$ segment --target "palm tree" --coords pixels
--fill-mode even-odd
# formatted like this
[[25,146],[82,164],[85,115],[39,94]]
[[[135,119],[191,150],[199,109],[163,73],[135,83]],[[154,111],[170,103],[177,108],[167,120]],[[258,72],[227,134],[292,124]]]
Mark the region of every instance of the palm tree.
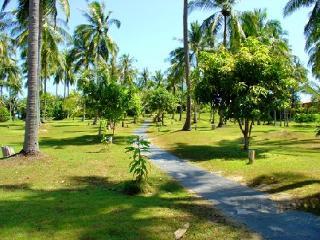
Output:
[[87,24],[82,24],[77,27],[75,31],[75,37],[77,41],[80,41],[82,46],[90,57],[90,61],[94,61],[93,63],[95,64],[99,62],[99,64],[105,63],[106,65],[108,61],[111,54],[114,58],[118,51],[118,47],[109,36],[109,30],[112,25],[115,25],[118,29],[121,24],[119,20],[110,18],[112,12],[105,13],[105,5],[96,1],[92,1],[88,6],[88,11],[84,13],[84,17],[86,18],[89,23]]
[[291,14],[297,10],[301,8],[308,7],[313,7],[310,13],[308,22],[305,27],[304,32],[307,39],[305,47],[310,57],[309,59],[309,63],[312,67],[312,71],[315,77],[320,78],[320,32],[319,28],[320,20],[319,22],[320,16],[320,0],[289,0],[284,9],[284,15],[287,16]]
[[135,59],[128,54],[124,54],[120,57],[119,61],[120,79],[122,84],[125,85],[129,86],[133,84],[135,78],[137,73],[137,71],[133,66],[136,61]]
[[241,25],[246,37],[253,37],[257,38],[262,42],[272,47],[274,52],[284,55],[288,55],[290,50],[288,44],[288,40],[286,39],[287,33],[282,27],[280,21],[276,20],[267,20],[267,13],[266,9],[256,9],[253,11],[247,11],[242,13],[240,19],[241,17]]
[[[50,76],[54,74],[54,70],[56,67],[56,65],[60,65],[59,50],[60,46],[71,38],[68,33],[60,23],[63,21],[59,21],[59,24],[56,24],[53,16],[44,16],[44,22],[42,28],[42,44],[40,57],[41,59],[41,71],[40,82],[42,91],[41,92],[45,97],[47,92],[47,82]],[[16,41],[23,51],[27,51],[28,29],[22,25],[17,25],[12,31],[16,35]],[[44,103],[43,110],[42,121],[45,121],[46,117],[46,97],[45,98]]]
[[151,88],[150,79],[150,74],[148,69],[146,68],[145,67],[139,75],[140,75],[139,77],[139,81],[138,85],[140,89],[145,89],[147,90]]
[[[170,52],[170,56],[169,58],[171,65],[170,69],[169,70],[169,79],[174,77],[175,81],[179,81],[181,85],[180,90],[181,94],[180,95],[180,114],[179,121],[183,120],[182,119],[183,105],[183,100],[184,96],[183,92],[184,84],[185,71],[184,48],[180,47]],[[190,59],[190,55],[189,53],[189,57]],[[170,80],[169,83],[170,85]]]
[[39,52],[39,16],[40,0],[30,0],[29,9],[29,16],[28,20],[29,24],[29,32],[28,36],[29,40],[28,47],[28,94],[27,98],[26,121],[24,143],[23,152],[28,155],[36,154],[39,152],[38,133],[38,121],[37,117],[38,111],[37,112],[38,90],[38,68],[39,60],[38,62]]
[[182,129],[184,131],[190,131],[191,129],[191,83],[189,74],[190,70],[189,59],[189,52],[188,31],[188,0],[184,0],[183,13],[183,33],[184,53],[184,60],[185,64],[184,65],[185,75],[185,79],[187,87],[187,104],[186,119],[184,125]]
[[[192,23],[191,22],[191,27],[189,31],[189,38],[190,56],[191,64],[193,65],[194,69],[192,76],[193,76],[192,82],[194,86],[196,85],[200,78],[199,72],[198,69],[198,58],[201,51],[205,50],[209,51],[213,49],[212,48],[214,44],[214,37],[212,34],[208,35],[208,31],[203,32],[199,23],[197,21]],[[197,123],[197,101],[195,98],[194,101],[193,106],[194,110],[193,123]]]
[[[234,11],[233,6],[236,4],[237,0],[193,0],[190,4],[190,10],[192,11],[196,9],[207,10],[217,10],[204,21],[202,25],[202,29],[209,29],[215,36],[220,31],[223,26],[223,44],[226,48],[229,47],[233,50],[237,49],[241,41],[245,36],[242,30],[237,12]],[[228,35],[229,37],[229,43],[228,40]]]
[[[43,28],[45,21],[46,16],[53,16],[55,24],[58,14],[58,5],[61,8],[66,16],[67,21],[71,13],[70,12],[69,0],[40,0],[39,3],[39,32],[38,30],[39,35],[38,40],[39,38],[38,45],[39,43],[38,50],[38,79],[40,82],[42,72],[41,67],[42,67],[41,60],[42,38],[43,40],[42,34]],[[18,0],[18,5],[17,10],[14,11],[19,25],[23,28],[27,28],[28,24],[29,12],[30,4],[30,0]],[[37,103],[38,114],[37,115],[38,123],[40,123],[40,98],[38,98]],[[2,7],[3,11],[12,0],[4,0]],[[39,81],[38,86],[40,88],[40,83]],[[40,90],[38,87],[38,92]]]
[[152,77],[152,79],[154,83],[156,88],[162,87],[164,86],[165,78],[165,77],[161,70],[157,70]]
[[10,79],[12,79],[18,75],[20,70],[17,64],[17,62],[14,58],[14,48],[12,43],[13,43],[12,39],[5,34],[4,33],[0,33],[0,99],[3,95],[3,88],[8,86]]

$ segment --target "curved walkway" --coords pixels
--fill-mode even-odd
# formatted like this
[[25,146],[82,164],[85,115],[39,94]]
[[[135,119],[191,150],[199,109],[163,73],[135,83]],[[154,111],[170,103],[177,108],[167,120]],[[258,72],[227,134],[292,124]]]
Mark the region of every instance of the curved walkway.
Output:
[[[194,192],[200,196],[212,202],[216,208],[220,210],[227,216],[236,221],[245,225],[249,229],[261,235],[264,239],[281,240],[320,240],[320,218],[312,214],[293,210],[283,211],[279,211],[276,204],[272,201],[263,193],[242,185],[238,183],[216,175],[192,165],[185,161],[156,146],[152,145],[151,150],[148,156],[152,162],[158,166],[179,182],[186,188]],[[147,130],[150,124],[146,123],[134,133],[140,135],[147,139]]]

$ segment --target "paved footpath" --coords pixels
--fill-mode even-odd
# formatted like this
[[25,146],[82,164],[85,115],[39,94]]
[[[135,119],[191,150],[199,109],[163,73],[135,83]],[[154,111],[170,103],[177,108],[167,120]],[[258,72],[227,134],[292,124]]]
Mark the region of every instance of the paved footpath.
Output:
[[[312,214],[295,210],[279,211],[276,204],[268,198],[266,194],[240,184],[209,172],[195,166],[183,160],[156,146],[152,145],[150,153],[148,155],[152,162],[158,166],[179,182],[186,188],[194,192],[198,195],[212,202],[216,208],[223,212],[224,214],[237,222],[244,224],[249,229],[261,235],[264,239],[279,240],[320,240],[320,218]],[[146,122],[142,127],[135,132],[135,134],[147,137],[146,133],[149,125]]]

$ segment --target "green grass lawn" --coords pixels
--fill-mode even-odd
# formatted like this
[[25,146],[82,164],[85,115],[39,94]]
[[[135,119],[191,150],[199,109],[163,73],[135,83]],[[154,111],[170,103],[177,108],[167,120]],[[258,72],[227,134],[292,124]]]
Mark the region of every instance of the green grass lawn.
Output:
[[[136,196],[129,196],[118,191],[124,183],[131,180],[132,176],[128,172],[129,159],[124,149],[127,145],[127,141],[136,127],[130,123],[128,128],[121,128],[116,131],[115,143],[105,150],[97,137],[97,127],[89,125],[89,122],[71,121],[49,122],[41,126],[40,135],[41,157],[33,158],[16,158],[0,160],[0,240],[39,239],[78,239],[82,240],[113,239],[123,240],[128,239],[173,239],[175,231],[186,223],[190,222],[190,228],[183,239],[250,239],[254,236],[242,228],[233,224],[222,216],[206,202],[195,197],[186,191],[152,165],[149,179],[151,187],[150,192]],[[21,149],[23,138],[23,122],[18,122],[0,124],[0,144],[13,146],[17,152]]]
[[256,188],[271,194],[273,199],[277,200],[285,208],[292,207],[309,211],[320,214],[320,139],[315,137],[315,126],[307,126],[291,125],[289,128],[259,125],[254,126],[252,137],[252,143],[251,148],[256,150],[257,154],[257,158],[253,165],[247,165],[247,153],[241,150],[242,144],[242,136],[238,125],[230,123],[225,127],[211,131],[209,122],[208,115],[203,115],[197,126],[197,131],[185,132],[180,131],[184,122],[174,121],[170,119],[165,120],[167,125],[159,129],[155,126],[151,127],[149,133],[153,141],[178,156],[187,159],[200,166],[208,170]]

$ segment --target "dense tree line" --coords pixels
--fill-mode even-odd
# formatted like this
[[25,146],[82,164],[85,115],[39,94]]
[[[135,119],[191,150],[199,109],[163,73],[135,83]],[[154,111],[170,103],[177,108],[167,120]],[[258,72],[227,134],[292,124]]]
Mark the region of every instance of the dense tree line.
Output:
[[[94,124],[103,123],[115,130],[117,124],[124,121],[129,115],[136,121],[141,116],[148,113],[153,114],[154,120],[164,124],[165,114],[170,113],[174,119],[177,112],[181,121],[184,110],[187,115],[181,129],[191,131],[192,122],[196,124],[202,108],[208,107],[211,111],[211,123],[216,125],[215,112],[220,116],[216,127],[223,127],[229,119],[237,121],[244,136],[245,148],[248,148],[253,122],[275,123],[277,118],[282,119],[286,124],[299,107],[298,93],[302,90],[313,94],[315,100],[319,98],[319,88],[307,82],[307,71],[292,53],[284,30],[279,21],[268,19],[266,10],[260,9],[242,12],[235,11],[236,0],[203,0],[183,1],[183,46],[173,49],[169,55],[170,67],[165,71],[158,70],[152,73],[146,68],[140,71],[135,67],[136,61],[130,54],[119,55],[119,47],[110,35],[110,27],[121,28],[121,22],[113,17],[103,2],[89,1],[84,15],[86,22],[76,27],[73,34],[69,34],[66,27],[70,14],[69,2],[65,0],[19,0],[15,9],[8,12],[7,7],[11,0],[5,0],[0,13],[0,111],[2,120],[13,119],[17,116],[26,120],[25,153],[35,153],[39,151],[37,140],[38,127],[48,119],[62,119],[68,117],[92,118]],[[306,48],[310,56],[310,63],[314,76],[319,77],[318,54],[319,37],[317,25],[319,0],[302,1],[290,0],[284,10],[286,16],[302,6],[314,6],[304,32],[307,37]],[[188,23],[188,13],[199,10],[209,10],[213,13],[201,23],[197,22]],[[19,99],[25,76],[28,95],[27,99]],[[50,80],[57,86],[55,96],[48,92],[47,86]],[[59,96],[59,84],[64,84],[63,95]],[[57,17],[63,16],[64,20]],[[23,63],[20,67],[19,60]]]

